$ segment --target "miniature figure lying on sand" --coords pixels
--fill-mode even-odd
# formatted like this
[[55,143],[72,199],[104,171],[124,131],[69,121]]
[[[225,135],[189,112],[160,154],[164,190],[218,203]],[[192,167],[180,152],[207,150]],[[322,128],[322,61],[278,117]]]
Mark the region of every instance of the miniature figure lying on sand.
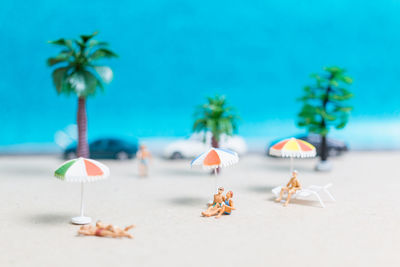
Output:
[[232,198],[233,196],[233,192],[231,191],[227,192],[226,196],[223,195],[224,189],[225,188],[221,187],[219,188],[218,189],[218,193],[214,195],[214,199],[212,204],[209,206],[207,210],[201,213],[203,217],[217,216],[214,218],[219,218],[224,214],[228,215],[233,211],[231,210],[235,210]]
[[286,186],[287,187],[282,187],[280,194],[280,196],[274,201],[279,202],[282,200],[284,192],[285,193],[287,193],[287,196],[286,201],[283,206],[287,206],[290,200],[292,195],[296,193],[296,191],[300,190],[301,189],[301,185],[298,180],[297,177],[298,172],[295,169],[292,173],[292,177]]
[[97,221],[95,226],[89,225],[85,225],[81,227],[78,231],[78,234],[83,235],[89,236],[110,237],[117,238],[124,237],[133,238],[133,236],[127,232],[136,226],[132,225],[126,227],[122,230],[121,228],[111,225],[106,225],[99,221]]

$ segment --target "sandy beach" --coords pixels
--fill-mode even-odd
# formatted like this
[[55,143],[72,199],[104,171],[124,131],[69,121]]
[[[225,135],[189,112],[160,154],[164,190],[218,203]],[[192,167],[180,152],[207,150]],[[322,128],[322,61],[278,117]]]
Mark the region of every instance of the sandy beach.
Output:
[[[400,152],[352,152],[342,157],[333,159],[334,169],[331,173],[318,173],[313,171],[316,159],[296,160],[295,165],[299,172],[299,179],[305,187],[312,184],[323,185],[333,182],[331,190],[338,202],[332,202],[323,196],[327,208],[321,208],[318,202],[311,198],[304,200],[295,200],[285,208],[280,204],[273,202],[272,188],[286,183],[289,177],[289,160],[269,158],[259,154],[253,154],[242,157],[239,164],[223,170],[217,180],[200,169],[190,169],[189,160],[171,161],[157,158],[152,162],[150,178],[138,178],[136,161],[102,161],[110,167],[111,177],[107,180],[87,184],[85,193],[86,203],[86,214],[93,219],[122,226],[133,224],[137,226],[133,231],[134,239],[115,239],[77,236],[78,227],[69,223],[70,218],[79,214],[80,196],[80,184],[68,183],[53,178],[53,172],[63,160],[55,156],[22,156],[0,157],[0,234],[0,266],[212,266],[216,264],[227,266],[400,266],[398,254],[400,247],[399,168]],[[215,190],[215,184],[220,185],[234,192],[234,200],[238,210],[219,219],[199,217]]]

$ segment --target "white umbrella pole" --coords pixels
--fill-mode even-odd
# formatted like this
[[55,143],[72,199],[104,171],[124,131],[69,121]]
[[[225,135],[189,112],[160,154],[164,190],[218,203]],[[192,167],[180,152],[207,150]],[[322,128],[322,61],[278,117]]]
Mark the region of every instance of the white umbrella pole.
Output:
[[84,184],[85,183],[81,182],[81,203],[80,216],[72,218],[71,220],[73,224],[84,225],[82,224],[87,224],[91,223],[91,218],[89,217],[85,217],[84,214]]
[[80,216],[83,217],[84,215],[84,184],[85,183],[81,182],[81,203]]
[[293,164],[294,166],[293,161],[294,161],[292,156],[291,158],[290,156],[290,176],[292,174],[294,169],[293,168]]
[[216,190],[217,182],[216,184],[217,180],[217,168],[214,168],[214,190]]

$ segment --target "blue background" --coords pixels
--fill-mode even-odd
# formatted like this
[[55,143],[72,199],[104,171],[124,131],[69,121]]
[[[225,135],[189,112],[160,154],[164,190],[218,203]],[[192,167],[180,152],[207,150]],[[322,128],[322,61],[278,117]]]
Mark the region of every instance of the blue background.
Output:
[[63,0],[18,1],[2,1],[0,12],[0,70],[0,147],[18,144],[53,143],[55,132],[75,123],[77,104],[76,97],[57,96],[50,78],[51,70],[45,63],[46,58],[56,54],[59,50],[45,42],[63,37],[74,38],[80,34],[100,31],[98,39],[110,42],[111,48],[121,56],[108,62],[115,72],[114,80],[105,91],[88,100],[89,138],[106,135],[146,137],[183,136],[190,134],[195,106],[204,102],[205,95],[226,94],[231,105],[236,106],[242,118],[239,133],[248,138],[273,138],[303,132],[295,127],[296,115],[300,107],[296,100],[302,93],[302,87],[310,82],[309,73],[320,71],[323,66],[336,65],[343,66],[354,79],[353,90],[356,96],[351,102],[355,108],[348,128],[336,135],[356,144],[355,146],[369,148],[374,141],[376,146],[399,146],[399,117],[400,1],[293,1],[208,1],[149,0],[145,1],[93,1]]

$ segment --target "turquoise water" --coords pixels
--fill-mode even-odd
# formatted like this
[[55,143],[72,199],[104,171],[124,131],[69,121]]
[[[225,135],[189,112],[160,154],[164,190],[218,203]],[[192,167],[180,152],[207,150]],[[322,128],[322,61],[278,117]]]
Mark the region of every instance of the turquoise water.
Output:
[[74,97],[57,96],[50,79],[50,69],[45,66],[45,59],[59,51],[45,42],[62,37],[70,37],[99,30],[99,38],[110,42],[113,49],[120,55],[119,59],[109,61],[115,72],[115,79],[107,88],[106,92],[88,100],[89,138],[105,135],[129,136],[142,138],[170,136],[174,137],[190,135],[194,107],[203,102],[205,96],[217,93],[226,94],[231,104],[236,106],[242,118],[239,133],[250,139],[265,140],[304,132],[295,127],[295,117],[300,107],[294,100],[302,94],[301,88],[310,81],[308,75],[327,65],[339,65],[346,68],[355,81],[352,87],[356,97],[351,101],[355,108],[348,128],[332,135],[347,139],[356,148],[382,148],[399,147],[400,79],[398,63],[400,58],[400,36],[398,32],[400,25],[400,5],[398,1],[233,1],[188,1],[166,0],[134,1],[109,1],[45,0],[28,2],[19,0],[3,2],[0,12],[0,31],[2,38],[0,45],[1,74],[0,85],[0,147],[21,144],[52,144],[56,132],[75,122],[77,102]]

